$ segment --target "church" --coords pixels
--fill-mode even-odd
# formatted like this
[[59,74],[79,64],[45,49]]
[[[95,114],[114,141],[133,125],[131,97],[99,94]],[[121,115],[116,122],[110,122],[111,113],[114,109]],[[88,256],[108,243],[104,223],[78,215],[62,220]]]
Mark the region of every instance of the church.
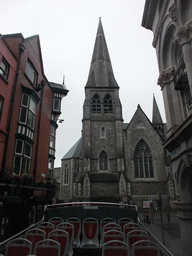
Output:
[[82,131],[82,136],[68,152],[62,157],[61,175],[60,198],[64,201],[99,201],[132,203],[137,205],[140,209],[151,202],[156,207],[159,192],[161,192],[163,203],[163,208],[168,208],[174,199],[174,184],[169,181],[169,162],[166,153],[162,144],[165,139],[166,124],[163,123],[154,95],[153,98],[153,112],[152,123],[143,111],[139,104],[135,112],[129,123],[124,123],[122,112],[122,107],[119,95],[119,87],[114,75],[101,20],[100,18],[97,32],[88,79],[85,88],[85,98],[83,108]]

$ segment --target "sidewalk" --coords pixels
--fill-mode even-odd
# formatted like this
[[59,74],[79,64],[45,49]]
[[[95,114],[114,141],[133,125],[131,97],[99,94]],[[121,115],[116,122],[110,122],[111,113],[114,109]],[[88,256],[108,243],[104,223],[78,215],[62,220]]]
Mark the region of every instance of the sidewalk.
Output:
[[175,256],[182,256],[182,248],[181,237],[180,232],[179,221],[177,217],[177,213],[173,212],[169,213],[170,224],[168,221],[167,211],[162,213],[163,227],[163,233],[162,231],[162,227],[161,223],[160,212],[158,211],[154,213],[153,214],[153,219],[151,223],[149,224],[143,221],[143,213],[139,213],[139,217],[142,224],[145,225],[148,230],[163,244],[163,234],[164,232],[165,247]]

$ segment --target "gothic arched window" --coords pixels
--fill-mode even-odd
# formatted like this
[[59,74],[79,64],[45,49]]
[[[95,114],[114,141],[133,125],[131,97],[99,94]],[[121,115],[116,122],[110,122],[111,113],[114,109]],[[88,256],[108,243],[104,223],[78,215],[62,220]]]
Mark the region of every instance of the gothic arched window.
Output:
[[95,94],[92,99],[91,103],[92,107],[92,113],[101,113],[101,103],[100,98],[98,94]]
[[113,113],[113,106],[111,96],[108,94],[107,94],[104,99],[104,113]]
[[100,171],[107,171],[108,169],[108,159],[107,154],[104,150],[100,153],[99,160],[99,165]]
[[141,140],[140,140],[135,149],[134,156],[134,164],[135,178],[154,178],[153,167],[152,160],[152,156],[151,151],[147,144],[145,143],[143,139]]
[[63,184],[68,184],[69,182],[69,169],[67,164],[66,164],[64,169],[63,178]]

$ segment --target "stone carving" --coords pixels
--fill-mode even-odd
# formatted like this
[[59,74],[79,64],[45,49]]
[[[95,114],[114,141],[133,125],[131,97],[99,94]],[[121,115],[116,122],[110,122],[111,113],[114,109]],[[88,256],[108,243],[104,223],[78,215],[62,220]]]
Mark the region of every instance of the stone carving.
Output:
[[171,19],[175,22],[177,22],[178,16],[177,7],[176,6],[176,2],[174,2],[174,4],[169,8],[169,12]]
[[171,67],[167,69],[166,70],[161,72],[159,77],[158,80],[157,84],[160,85],[160,86],[162,89],[165,83],[170,83],[173,79],[175,72],[175,68],[173,67]]

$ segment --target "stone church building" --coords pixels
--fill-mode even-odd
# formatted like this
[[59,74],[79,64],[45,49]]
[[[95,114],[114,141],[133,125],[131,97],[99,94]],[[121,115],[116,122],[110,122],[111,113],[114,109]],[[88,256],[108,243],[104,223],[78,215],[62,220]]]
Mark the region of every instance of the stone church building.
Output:
[[66,201],[94,201],[127,202],[135,204],[142,208],[144,203],[149,200],[149,196],[156,207],[158,191],[161,191],[163,196],[163,207],[168,207],[170,203],[174,200],[174,184],[169,182],[168,172],[169,166],[164,149],[163,144],[165,137],[164,131],[166,127],[163,123],[155,98],[153,98],[153,112],[152,123],[147,117],[139,104],[134,115],[129,123],[124,123],[123,119],[121,102],[119,96],[119,85],[115,79],[107,46],[100,18],[87,84],[85,86],[85,98],[83,108],[82,131],[82,136],[70,150],[62,157],[60,198]]

